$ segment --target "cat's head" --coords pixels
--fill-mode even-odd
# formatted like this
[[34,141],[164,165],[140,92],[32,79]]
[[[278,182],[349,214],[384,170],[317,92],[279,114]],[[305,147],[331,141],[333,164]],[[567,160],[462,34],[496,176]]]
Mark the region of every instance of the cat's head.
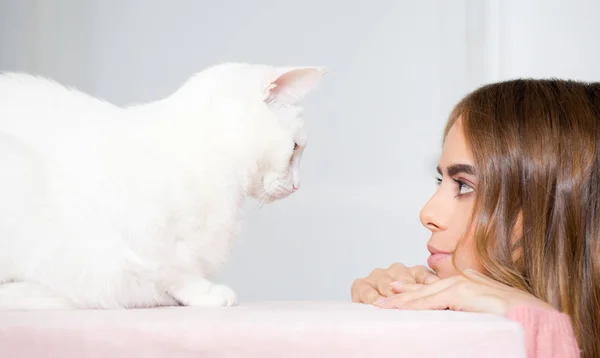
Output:
[[257,164],[258,169],[252,176],[248,194],[253,197],[266,203],[285,198],[299,189],[300,185],[300,164],[303,152],[307,144],[307,136],[301,103],[305,96],[317,86],[325,72],[321,67],[268,67],[257,67],[261,84],[260,89],[260,95],[261,103],[264,107],[263,118],[267,124],[258,135],[263,136],[260,144],[264,146]]
[[[251,161],[253,169],[249,171],[248,195],[264,202],[270,202],[284,198],[296,191],[300,186],[300,163],[307,140],[300,103],[310,91],[316,87],[325,73],[324,69],[317,67],[278,67],[265,65],[238,63],[223,63],[209,68],[194,76],[180,92],[191,94],[180,98],[202,98],[209,102],[207,106],[216,110],[218,117],[209,120],[218,120],[225,128],[228,138],[228,142],[233,155],[240,156]],[[203,96],[197,95],[204,92]]]

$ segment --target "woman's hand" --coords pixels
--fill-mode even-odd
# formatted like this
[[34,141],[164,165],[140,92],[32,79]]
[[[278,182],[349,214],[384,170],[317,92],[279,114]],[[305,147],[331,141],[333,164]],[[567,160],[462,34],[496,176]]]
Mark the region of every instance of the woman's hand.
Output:
[[465,270],[464,275],[459,275],[437,281],[428,285],[411,283],[405,284],[395,284],[394,289],[400,293],[375,303],[380,308],[394,308],[408,310],[443,310],[448,309],[458,311],[463,311],[487,313],[493,313],[503,315],[512,307],[523,304],[533,305],[544,308],[553,309],[550,305],[528,293],[493,280],[482,274],[472,270]]
[[352,301],[355,302],[370,304],[385,297],[390,297],[397,293],[393,288],[401,283],[414,284],[427,284],[435,282],[440,279],[429,268],[422,266],[407,267],[400,263],[396,263],[385,269],[375,269],[365,278],[360,278],[354,281],[351,289]]

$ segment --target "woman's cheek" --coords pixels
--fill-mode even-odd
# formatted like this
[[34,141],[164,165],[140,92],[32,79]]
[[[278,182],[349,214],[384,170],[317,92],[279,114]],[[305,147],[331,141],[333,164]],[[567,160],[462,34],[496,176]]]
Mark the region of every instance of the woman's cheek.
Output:
[[464,240],[457,248],[454,254],[455,258],[454,257],[456,268],[461,272],[467,269],[471,269],[482,273],[484,272],[483,267],[478,260],[474,243],[470,240]]

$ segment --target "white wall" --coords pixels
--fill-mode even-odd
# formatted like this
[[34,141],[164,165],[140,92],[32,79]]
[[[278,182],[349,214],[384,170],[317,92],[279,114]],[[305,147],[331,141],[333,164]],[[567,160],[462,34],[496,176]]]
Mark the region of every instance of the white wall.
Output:
[[491,82],[521,77],[544,78],[554,77],[590,81],[600,81],[600,0],[529,0],[525,1],[513,0],[486,0],[476,4],[477,0],[471,0],[474,6],[479,7],[485,24],[481,30],[486,33],[485,42],[478,45],[484,60],[479,63],[485,68],[480,79],[486,82]]
[[303,160],[303,188],[289,199],[249,213],[249,224],[220,279],[234,287],[242,300],[303,299],[348,299],[351,280],[397,260],[410,265],[425,262],[428,233],[418,222],[418,211],[434,190],[435,163],[439,153],[442,127],[453,104],[468,91],[483,83],[515,76],[567,76],[599,80],[598,3],[503,0],[419,1],[382,0],[375,3],[308,0],[300,1],[239,0],[217,1],[158,1],[75,0],[69,1],[0,0],[0,70],[26,70],[48,75],[119,104],[151,100],[167,95],[192,73],[220,61],[240,61],[288,64],[325,65],[330,71],[320,88],[306,102],[311,143]]
[[24,44],[32,42],[30,37],[34,34],[28,28],[27,22],[30,15],[27,4],[15,1],[0,0],[0,71],[8,69],[31,68],[32,64],[27,59],[27,50],[29,46]]

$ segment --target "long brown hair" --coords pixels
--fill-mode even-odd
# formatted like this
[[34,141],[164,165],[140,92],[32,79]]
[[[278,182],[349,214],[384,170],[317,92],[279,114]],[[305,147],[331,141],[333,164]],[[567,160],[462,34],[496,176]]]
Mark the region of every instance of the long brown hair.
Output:
[[471,93],[456,106],[449,119],[445,134],[460,117],[467,144],[473,154],[478,182],[473,217],[475,242],[478,255],[483,267],[492,278],[511,286],[527,291],[570,316],[583,356],[600,358],[600,84],[573,81],[520,79],[487,85]]

